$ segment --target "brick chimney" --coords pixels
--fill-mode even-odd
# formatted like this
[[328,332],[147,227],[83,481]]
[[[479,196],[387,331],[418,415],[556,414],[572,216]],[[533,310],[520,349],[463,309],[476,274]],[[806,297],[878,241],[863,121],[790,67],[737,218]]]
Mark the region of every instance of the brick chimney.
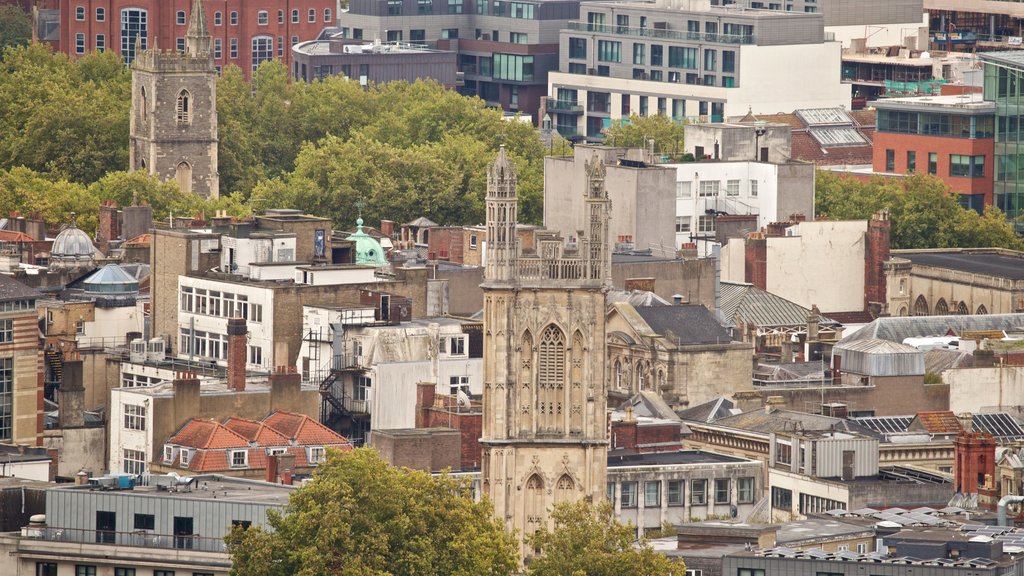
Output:
[[392,238],[394,234],[395,222],[390,220],[381,220],[380,225],[380,230],[381,234],[389,238]]
[[198,415],[200,411],[200,382],[196,374],[189,372],[177,372],[172,384],[174,397],[173,402],[173,411],[175,426],[179,426],[185,423],[188,419]]
[[247,340],[247,328],[245,319],[238,317],[228,318],[227,325],[228,347],[227,370],[227,384],[229,390],[240,391],[245,391]]
[[99,207],[99,220],[96,232],[96,241],[98,249],[105,255],[108,255],[110,241],[118,239],[120,234],[119,227],[118,209],[115,201],[107,199],[102,201]]
[[415,428],[429,428],[429,413],[435,402],[436,388],[434,382],[418,382],[416,390],[416,401]]
[[270,375],[271,395],[271,410],[301,411],[300,401],[301,387],[301,376],[296,370],[295,366],[280,366]]
[[865,310],[883,309],[886,302],[886,278],[883,268],[883,264],[890,259],[890,237],[891,227],[888,210],[884,209],[874,213],[868,223],[865,245]]
[[85,389],[83,383],[83,361],[77,360],[65,360],[63,364],[62,379],[58,392],[59,412],[59,427],[64,428],[82,427],[85,423],[84,416]]
[[762,290],[766,290],[767,281],[766,277],[767,267],[767,240],[763,232],[753,232],[747,235],[745,242],[745,282],[749,283]]

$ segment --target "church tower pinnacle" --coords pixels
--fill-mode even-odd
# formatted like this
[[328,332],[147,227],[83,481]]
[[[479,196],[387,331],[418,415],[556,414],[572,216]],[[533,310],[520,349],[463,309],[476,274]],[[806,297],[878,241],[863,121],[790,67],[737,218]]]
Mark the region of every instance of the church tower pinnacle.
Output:
[[195,57],[202,56],[212,56],[211,49],[212,40],[207,27],[205,14],[203,7],[202,0],[193,0],[190,17],[190,22],[186,34],[186,52],[190,55]]

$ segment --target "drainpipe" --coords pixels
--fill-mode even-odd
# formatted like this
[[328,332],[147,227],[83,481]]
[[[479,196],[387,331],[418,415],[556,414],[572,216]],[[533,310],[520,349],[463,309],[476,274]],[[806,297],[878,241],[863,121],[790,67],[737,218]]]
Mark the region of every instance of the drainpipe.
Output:
[[1020,503],[1024,502],[1024,496],[1010,495],[1006,495],[999,500],[997,507],[997,516],[998,520],[997,524],[1000,526],[1008,526],[1007,513],[1007,505],[1011,503]]

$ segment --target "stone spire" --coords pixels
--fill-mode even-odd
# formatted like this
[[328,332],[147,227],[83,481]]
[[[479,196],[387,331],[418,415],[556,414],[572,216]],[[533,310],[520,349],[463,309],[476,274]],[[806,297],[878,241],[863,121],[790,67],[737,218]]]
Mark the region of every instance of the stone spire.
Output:
[[211,53],[211,38],[207,27],[205,13],[203,7],[202,0],[193,0],[190,17],[190,21],[186,36],[186,53],[192,56],[209,56]]

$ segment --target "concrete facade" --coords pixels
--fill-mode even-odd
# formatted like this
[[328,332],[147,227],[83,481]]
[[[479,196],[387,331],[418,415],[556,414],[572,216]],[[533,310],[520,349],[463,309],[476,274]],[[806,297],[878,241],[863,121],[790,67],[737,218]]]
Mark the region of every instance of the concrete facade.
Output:
[[672,255],[678,247],[673,230],[673,192],[675,185],[675,172],[668,166],[648,164],[652,159],[641,149],[612,148],[577,145],[572,157],[546,156],[544,170],[544,224],[547,229],[559,232],[567,238],[574,238],[586,228],[583,190],[587,183],[584,163],[593,156],[600,155],[607,168],[606,180],[610,199],[615,207],[610,222],[611,237],[616,244],[630,244],[632,249],[652,251],[661,255]]

